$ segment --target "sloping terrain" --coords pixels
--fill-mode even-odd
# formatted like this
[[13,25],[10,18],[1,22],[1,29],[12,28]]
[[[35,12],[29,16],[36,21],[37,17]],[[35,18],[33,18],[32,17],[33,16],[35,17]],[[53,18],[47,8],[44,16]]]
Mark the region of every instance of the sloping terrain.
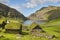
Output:
[[[40,25],[42,28],[46,32],[42,33],[40,32],[39,34],[38,33],[37,34],[36,33],[33,33],[34,35],[31,35],[29,31],[29,34],[26,34],[26,35],[20,35],[20,34],[9,34],[9,33],[2,33],[0,32],[0,35],[3,35],[2,37],[0,37],[1,40],[60,40],[60,19],[57,19],[57,20],[53,20],[49,22],[47,22],[43,24],[40,24]],[[35,34],[36,34],[36,35]],[[53,35],[54,35],[54,36]],[[52,36],[53,36],[53,37]]]
[[29,19],[34,20],[50,20],[58,18],[60,18],[60,7],[56,6],[47,6],[49,7],[44,7],[39,10],[38,10],[34,13],[29,16]]
[[2,17],[14,18],[19,19],[17,18],[24,20],[26,20],[26,17],[21,13],[15,9],[12,8],[7,6],[7,5],[0,3],[0,17],[4,16]]

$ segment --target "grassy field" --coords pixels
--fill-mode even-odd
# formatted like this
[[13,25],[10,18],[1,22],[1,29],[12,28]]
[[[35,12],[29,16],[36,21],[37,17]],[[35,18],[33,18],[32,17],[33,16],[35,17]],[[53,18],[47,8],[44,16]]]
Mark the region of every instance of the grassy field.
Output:
[[[53,20],[49,22],[43,23],[45,24],[40,24],[40,25],[45,32],[45,33],[40,33],[42,34],[46,34],[47,32],[48,38],[50,34],[51,37],[51,35],[55,35],[55,38],[51,38],[51,39],[41,36],[37,36],[30,34],[30,32],[28,32],[28,34],[23,35],[19,34],[16,34],[4,33],[5,30],[2,30],[2,32],[0,32],[0,40],[60,40],[60,19],[56,19],[58,20]],[[12,20],[14,19],[9,19],[10,21],[10,23],[5,26],[9,28],[12,27],[10,28],[14,27],[12,28],[18,28],[20,25],[19,21],[20,22],[22,21],[18,20],[14,20],[16,19]],[[4,18],[2,19],[0,19],[0,23],[4,20],[6,19]],[[25,32],[24,30],[23,34]],[[32,24],[32,26],[33,26],[33,25]]]
[[53,20],[51,21],[41,25],[43,29],[44,30],[48,33],[52,35],[55,35],[57,38],[57,40],[60,40],[60,19],[55,19],[57,20]]

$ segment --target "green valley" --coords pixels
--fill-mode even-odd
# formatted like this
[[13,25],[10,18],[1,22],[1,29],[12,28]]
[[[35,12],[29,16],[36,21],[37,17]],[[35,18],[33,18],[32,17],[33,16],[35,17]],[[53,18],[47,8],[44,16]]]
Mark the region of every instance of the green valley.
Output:
[[[25,17],[23,14],[18,11],[16,9],[11,8],[5,5],[0,3],[0,40],[60,40],[60,7],[56,7],[56,6],[48,6],[48,7],[44,7],[39,10],[37,10],[35,13],[33,13],[29,17]],[[42,20],[46,22],[42,22],[41,24],[40,23],[39,24],[35,22],[33,22],[30,25],[27,24],[27,25],[24,25],[24,22],[28,20],[36,21],[35,20]],[[29,21],[28,22],[29,23]],[[39,21],[38,22],[39,22]]]

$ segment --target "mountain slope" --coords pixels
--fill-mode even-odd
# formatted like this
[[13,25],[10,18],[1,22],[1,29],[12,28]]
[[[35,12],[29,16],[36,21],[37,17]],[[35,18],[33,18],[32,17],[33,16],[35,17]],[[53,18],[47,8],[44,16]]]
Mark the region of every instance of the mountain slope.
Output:
[[34,13],[29,16],[29,19],[34,20],[50,20],[58,18],[60,18],[60,7],[54,6],[47,6],[49,7],[44,7],[39,10],[38,10]]
[[15,9],[11,8],[4,4],[0,3],[0,18],[1,16],[6,17],[13,18],[17,18],[25,20],[26,18],[23,14],[19,12]]

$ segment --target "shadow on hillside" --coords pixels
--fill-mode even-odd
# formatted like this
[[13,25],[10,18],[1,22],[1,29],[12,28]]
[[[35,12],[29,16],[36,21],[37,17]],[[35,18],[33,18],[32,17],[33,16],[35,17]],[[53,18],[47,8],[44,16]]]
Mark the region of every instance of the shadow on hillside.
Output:
[[28,33],[26,32],[22,32],[22,35],[28,35]]

